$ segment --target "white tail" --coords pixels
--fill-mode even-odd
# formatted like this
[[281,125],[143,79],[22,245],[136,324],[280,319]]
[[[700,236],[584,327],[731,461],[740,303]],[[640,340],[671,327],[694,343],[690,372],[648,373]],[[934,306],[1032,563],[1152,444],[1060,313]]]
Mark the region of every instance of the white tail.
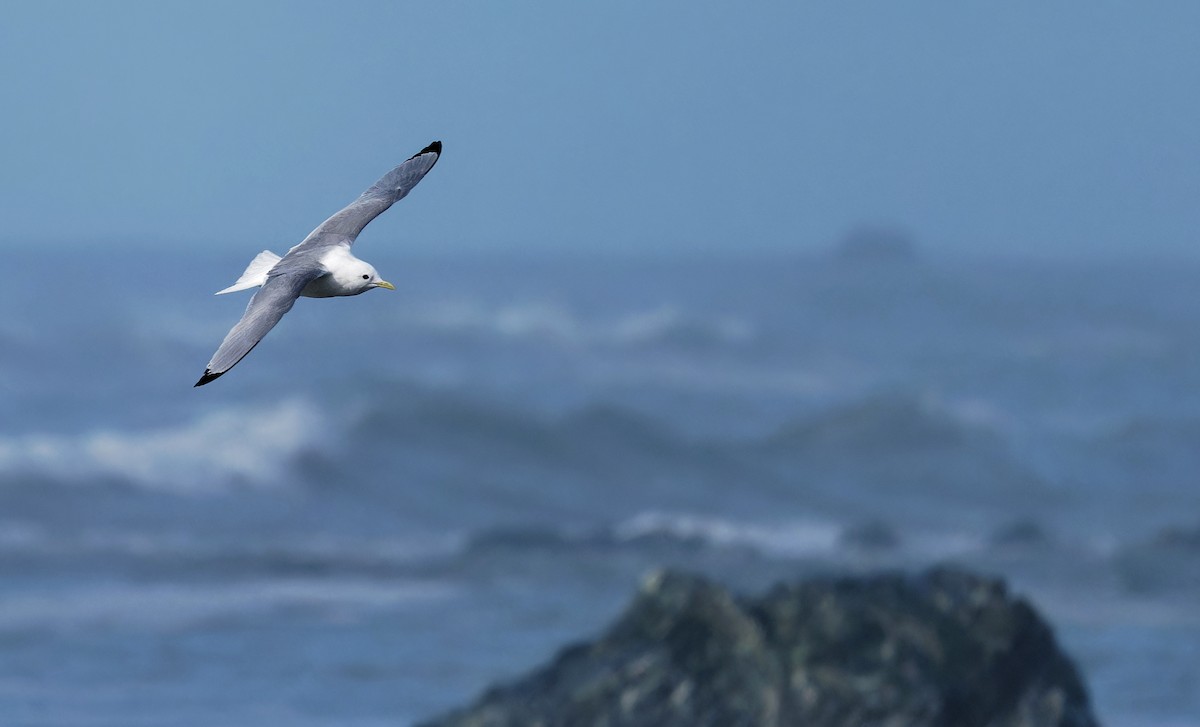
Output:
[[244,290],[263,285],[266,281],[268,272],[282,258],[271,251],[263,251],[252,260],[244,272],[233,285],[216,292],[215,295],[219,295]]

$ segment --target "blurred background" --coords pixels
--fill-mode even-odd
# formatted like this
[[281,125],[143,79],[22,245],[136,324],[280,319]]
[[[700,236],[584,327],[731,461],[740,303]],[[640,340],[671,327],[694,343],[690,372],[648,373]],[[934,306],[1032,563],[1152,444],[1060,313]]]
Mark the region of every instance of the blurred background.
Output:
[[[608,3],[599,8],[541,3],[6,3],[0,11],[0,254],[0,721],[7,725],[387,725],[411,723],[467,701],[492,682],[519,674],[611,621],[650,568],[678,564],[751,591],[783,578],[954,562],[1004,577],[1046,615],[1083,671],[1105,725],[1200,725],[1200,259],[1194,251],[1200,228],[1200,4],[926,3]],[[281,253],[392,167],[436,138],[446,145],[437,169],[406,199],[369,226],[354,249],[400,290],[298,305],[231,374],[202,389],[191,388],[250,294],[215,297],[262,248]]]

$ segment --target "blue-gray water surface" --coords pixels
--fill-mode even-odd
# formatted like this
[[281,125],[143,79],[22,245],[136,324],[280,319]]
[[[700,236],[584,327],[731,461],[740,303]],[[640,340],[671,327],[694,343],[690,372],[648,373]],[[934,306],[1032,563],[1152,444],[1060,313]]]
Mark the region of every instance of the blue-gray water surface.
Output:
[[917,567],[949,561],[1004,577],[1046,616],[1086,677],[1099,717],[1108,726],[1200,725],[1200,264],[1031,262],[964,259],[854,265],[815,257],[590,259],[487,256],[414,260],[381,244],[357,251],[400,288],[347,299],[301,301],[253,353],[221,380],[193,390],[206,361],[245,306],[249,293],[215,297],[257,252],[104,254],[102,247],[18,254],[0,301],[0,725],[391,725],[411,723],[469,701],[490,683],[520,675],[567,643],[592,636],[620,611],[645,573],[667,564],[701,571],[747,591],[806,574]]

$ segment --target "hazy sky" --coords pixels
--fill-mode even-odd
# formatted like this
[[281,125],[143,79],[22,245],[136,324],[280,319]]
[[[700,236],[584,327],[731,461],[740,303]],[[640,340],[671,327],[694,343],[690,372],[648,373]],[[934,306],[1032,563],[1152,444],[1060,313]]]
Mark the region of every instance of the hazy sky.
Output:
[[103,240],[177,247],[202,243],[283,250],[393,166],[435,138],[446,144],[439,166],[409,198],[368,228],[363,238],[398,240],[418,251],[547,248],[598,250],[818,249],[860,221],[904,225],[932,248],[1076,255],[1158,251],[1192,254],[1200,236],[1200,3],[1188,2],[727,2],[184,2],[6,2],[0,9],[0,244],[71,244]]

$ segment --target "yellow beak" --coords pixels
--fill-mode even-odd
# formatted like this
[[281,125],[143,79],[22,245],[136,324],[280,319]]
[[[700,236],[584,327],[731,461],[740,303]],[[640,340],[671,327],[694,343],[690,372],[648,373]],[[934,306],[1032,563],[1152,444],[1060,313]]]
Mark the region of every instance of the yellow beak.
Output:
[[381,280],[375,283],[375,287],[384,288],[394,291],[396,290],[395,286],[389,282]]

